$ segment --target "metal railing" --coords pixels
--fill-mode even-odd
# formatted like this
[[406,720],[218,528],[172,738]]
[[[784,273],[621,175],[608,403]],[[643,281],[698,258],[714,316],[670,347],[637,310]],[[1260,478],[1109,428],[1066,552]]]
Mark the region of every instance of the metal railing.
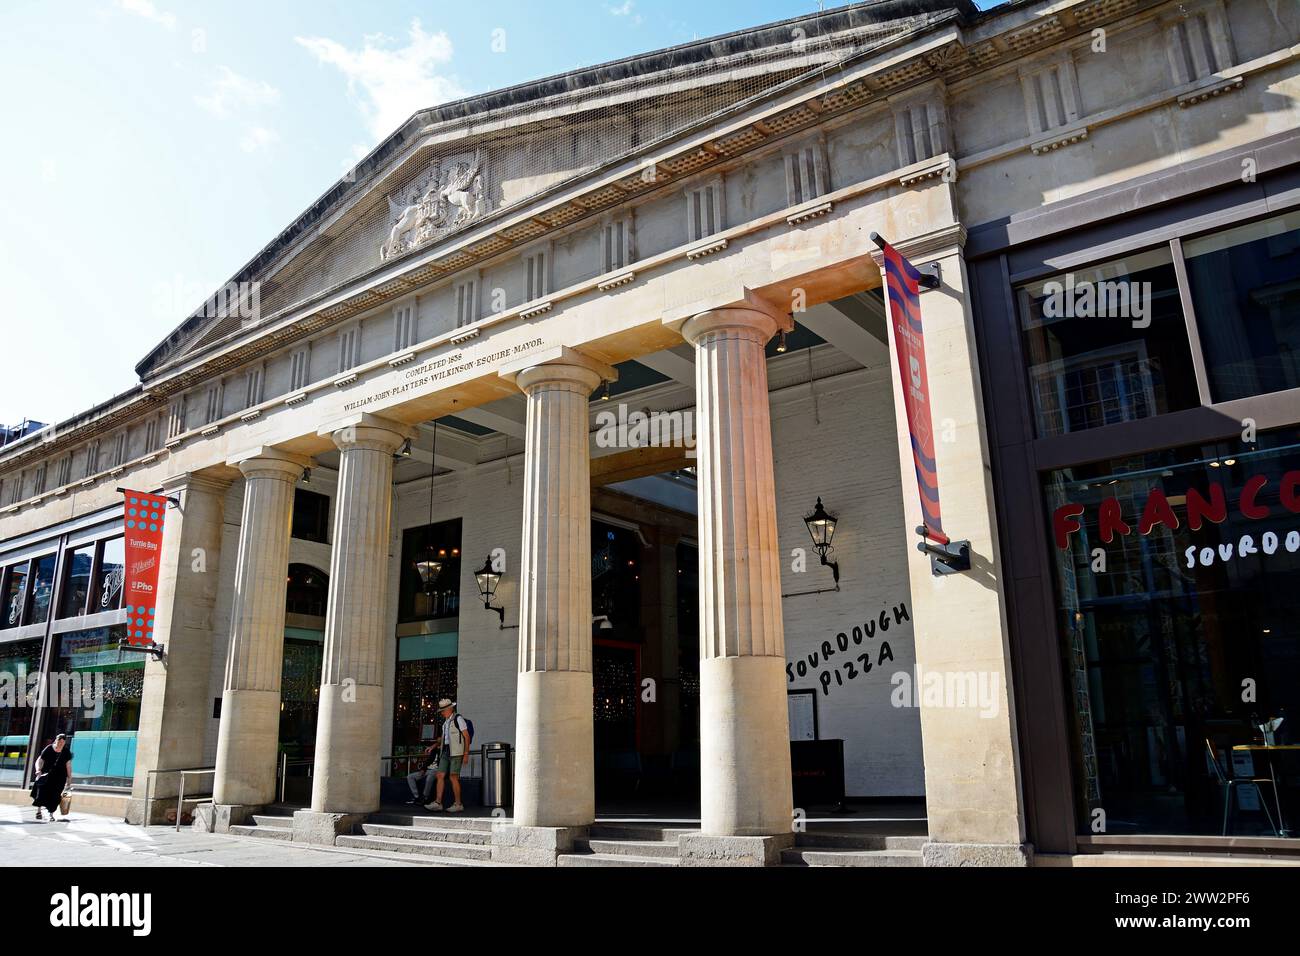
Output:
[[314,766],[314,759],[301,759],[289,761],[287,753],[282,753],[280,763],[277,790],[281,804],[286,801],[286,791],[289,767],[307,766],[308,770],[307,777],[311,779]]
[[[143,824],[146,828],[150,825],[151,809],[151,794],[155,775],[166,774],[179,774],[181,779],[178,791],[178,799],[175,826],[176,831],[180,830],[183,813],[183,807],[186,782],[187,777],[215,773],[216,767],[200,768],[156,769],[147,771],[144,805],[144,819]],[[213,797],[209,796],[204,799],[197,800],[196,804],[213,803]]]
[[[382,775],[388,777],[404,777],[413,772],[424,769],[426,757],[422,751],[403,755],[389,755],[381,757]],[[473,777],[482,775],[483,750],[481,746],[466,752],[460,776]],[[476,757],[478,773],[474,773]],[[400,766],[401,772],[397,772]]]

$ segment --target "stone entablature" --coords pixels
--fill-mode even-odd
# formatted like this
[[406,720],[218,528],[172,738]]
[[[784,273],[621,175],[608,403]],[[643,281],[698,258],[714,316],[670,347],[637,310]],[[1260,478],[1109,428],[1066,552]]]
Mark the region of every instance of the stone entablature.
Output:
[[[569,187],[494,222],[472,228],[445,248],[435,246],[403,256],[344,291],[316,300],[309,307],[264,320],[247,341],[230,343],[224,352],[202,353],[172,372],[148,381],[149,392],[84,426],[56,429],[52,443],[25,443],[4,456],[23,473],[45,458],[58,459],[91,435],[103,434],[181,402],[181,421],[166,428],[166,448],[172,451],[227,430],[255,425],[274,409],[299,405],[323,391],[359,389],[373,373],[419,362],[420,357],[513,321],[538,322],[568,300],[621,293],[680,260],[705,262],[742,237],[778,227],[793,231],[836,213],[838,202],[897,183],[919,190],[948,173],[967,175],[1019,154],[1045,153],[1084,140],[1091,131],[1176,103],[1187,109],[1189,96],[1226,82],[1211,76],[1172,88],[1166,80],[1160,92],[1098,113],[1083,91],[1080,120],[1064,129],[961,155],[946,153],[877,176],[846,166],[846,153],[900,104],[931,88],[941,131],[949,113],[957,124],[940,138],[962,145],[961,117],[988,85],[1005,76],[1019,89],[1021,66],[1054,62],[1089,43],[1091,30],[1115,17],[1134,13],[1110,34],[1118,63],[1125,35],[1167,28],[1168,3],[1094,2],[1047,5],[1002,14],[966,30],[951,22],[857,64],[846,64],[830,86],[794,89],[734,120]],[[435,312],[445,329],[402,350],[356,360],[345,371],[316,368],[275,384],[271,375],[258,386],[269,398],[261,402],[233,401],[226,392],[249,395],[244,378],[250,360],[288,366],[308,335],[332,335],[339,323],[389,323],[390,302],[420,302],[470,271],[484,288],[494,285],[512,260],[509,244],[516,241],[524,254],[548,242],[546,294],[455,329],[444,327],[448,316]],[[827,178],[835,190],[723,228],[703,242],[687,243],[681,189],[704,178],[756,170],[766,158],[830,138]],[[682,239],[658,252],[664,241],[636,226],[638,258],[611,272],[600,272],[607,250],[593,255],[588,277],[550,289],[558,249],[617,217],[631,226],[646,212],[652,219],[663,204],[682,212]],[[1300,46],[1282,46],[1236,67],[1234,77],[1273,70],[1296,59]],[[57,490],[49,484],[63,466],[50,469],[42,496],[10,502],[8,489],[0,492],[0,510],[38,501]],[[104,466],[84,477],[71,470],[73,486],[112,472]],[[1250,8],[1253,0],[1236,0],[1225,9]],[[147,461],[148,451],[112,467]],[[331,341],[318,339],[316,353],[330,352]],[[216,413],[209,398],[197,385],[206,385],[215,393]],[[1133,163],[1150,163],[1154,157],[1134,156]],[[5,467],[3,478],[9,483],[15,471]]]

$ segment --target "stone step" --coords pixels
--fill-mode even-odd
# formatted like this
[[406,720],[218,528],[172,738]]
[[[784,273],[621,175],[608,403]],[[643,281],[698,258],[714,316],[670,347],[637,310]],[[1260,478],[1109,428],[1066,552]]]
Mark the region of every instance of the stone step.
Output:
[[677,841],[648,841],[634,840],[584,839],[580,838],[575,841],[575,849],[580,852],[588,852],[606,855],[627,855],[645,857],[669,857],[676,858],[679,854]]
[[618,824],[598,823],[589,827],[589,837],[595,839],[644,841],[676,843],[680,836],[699,832],[693,828],[678,828],[645,824]]
[[389,838],[437,842],[445,842],[472,845],[488,845],[491,841],[491,832],[462,828],[445,828],[423,827],[365,822],[361,827],[365,835]]
[[439,813],[426,813],[422,811],[417,814],[410,814],[387,812],[370,814],[368,822],[377,824],[415,827],[420,828],[470,830],[491,833],[494,818],[486,817],[468,817],[457,814]]
[[557,859],[557,864],[562,867],[674,867],[678,865],[677,857],[649,856],[640,856],[621,853],[573,853],[560,855]]
[[255,814],[251,817],[255,825],[261,827],[270,828],[287,829],[291,830],[293,820],[291,816],[283,816],[259,814]]
[[796,842],[797,847],[806,848],[832,848],[866,850],[921,850],[929,838],[923,835],[885,835],[881,834],[809,831],[797,835]]
[[287,827],[273,827],[257,825],[231,825],[228,832],[233,835],[245,836],[271,840],[292,841],[293,834],[291,829]]
[[783,865],[819,867],[918,867],[923,865],[921,852],[917,850],[865,850],[830,848],[821,849],[798,847],[783,849],[782,854]]
[[337,837],[335,845],[339,847],[409,853],[433,857],[466,860],[489,861],[491,857],[491,848],[487,846],[455,843],[433,840],[406,839],[398,837],[381,837],[366,835],[342,835]]

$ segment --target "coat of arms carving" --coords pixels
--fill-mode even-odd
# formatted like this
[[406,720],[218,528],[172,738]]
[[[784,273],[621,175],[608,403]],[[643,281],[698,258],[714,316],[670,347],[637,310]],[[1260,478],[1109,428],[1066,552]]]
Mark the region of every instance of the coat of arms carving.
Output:
[[481,151],[477,150],[472,154],[467,153],[435,160],[428,171],[399,193],[388,197],[390,232],[380,249],[381,258],[387,260],[439,239],[461,226],[480,218],[486,211],[486,203]]

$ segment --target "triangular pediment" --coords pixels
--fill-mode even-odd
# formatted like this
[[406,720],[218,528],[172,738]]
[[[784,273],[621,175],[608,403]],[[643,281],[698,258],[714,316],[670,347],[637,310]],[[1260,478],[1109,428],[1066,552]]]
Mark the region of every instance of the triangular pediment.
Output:
[[136,367],[144,379],[222,343],[257,334],[258,322],[220,306],[256,283],[259,316],[267,318],[309,302],[359,276],[446,241],[492,217],[522,208],[560,186],[648,151],[693,129],[758,103],[793,85],[825,78],[846,61],[974,8],[965,0],[878,0],[621,60],[476,97],[418,113],[325,194],[233,278],[206,309],[189,317]]

